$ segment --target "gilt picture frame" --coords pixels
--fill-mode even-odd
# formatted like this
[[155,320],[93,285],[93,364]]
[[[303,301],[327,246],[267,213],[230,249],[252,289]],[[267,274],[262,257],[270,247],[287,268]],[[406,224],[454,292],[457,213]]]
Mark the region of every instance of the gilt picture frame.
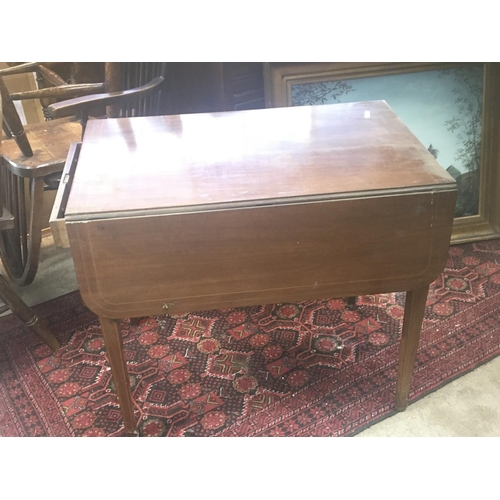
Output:
[[[275,107],[336,102],[352,102],[356,100],[386,99],[407,125],[450,174],[458,180],[459,196],[451,240],[452,244],[500,238],[500,63],[345,63],[264,63],[264,76],[266,107]],[[410,110],[402,109],[395,96],[398,86],[405,85],[405,93],[416,92],[415,98],[408,97],[414,109],[422,105],[418,101],[427,102],[427,120],[433,120],[439,136],[430,136],[436,140],[430,141],[426,133],[430,123],[413,124]],[[424,93],[426,88],[438,87],[448,85],[432,95]],[[424,139],[420,135],[419,126],[424,132]],[[456,141],[457,146],[453,149],[452,141]],[[464,90],[470,92],[470,96],[464,95]],[[431,79],[437,80],[435,87]],[[377,90],[370,91],[370,86]]]

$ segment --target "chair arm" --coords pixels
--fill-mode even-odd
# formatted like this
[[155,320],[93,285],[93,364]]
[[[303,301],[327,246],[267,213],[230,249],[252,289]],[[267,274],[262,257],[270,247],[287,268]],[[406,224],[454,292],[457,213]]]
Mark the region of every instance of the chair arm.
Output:
[[29,63],[25,63],[18,65],[2,69],[0,69],[0,76],[19,74],[36,71],[39,67],[39,63],[33,62]]
[[57,87],[48,87],[43,89],[26,91],[14,93],[11,93],[11,100],[20,100],[42,98],[48,98],[52,97],[59,98],[67,98],[67,99],[90,94],[96,94],[97,92],[105,90],[105,83],[87,83],[85,84],[66,85]]
[[157,91],[164,80],[164,77],[156,77],[148,83],[139,87],[125,91],[99,94],[92,95],[70,99],[49,105],[47,109],[50,115],[54,118],[58,118],[73,115],[79,112],[88,110],[96,105],[118,105],[143,98],[147,97]]
[[46,67],[39,63],[35,62],[30,62],[13,66],[6,68],[0,70],[0,76],[4,76],[27,73],[39,71],[48,82],[55,86],[65,85],[68,83],[62,79],[58,74]]

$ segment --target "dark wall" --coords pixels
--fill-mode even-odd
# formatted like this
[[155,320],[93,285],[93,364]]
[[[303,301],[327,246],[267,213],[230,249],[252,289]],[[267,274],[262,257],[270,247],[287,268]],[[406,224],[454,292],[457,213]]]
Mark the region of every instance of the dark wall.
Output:
[[165,77],[166,81],[162,97],[162,114],[175,114],[261,108],[265,107],[263,75],[263,63],[224,63],[200,62],[198,63],[167,63]]

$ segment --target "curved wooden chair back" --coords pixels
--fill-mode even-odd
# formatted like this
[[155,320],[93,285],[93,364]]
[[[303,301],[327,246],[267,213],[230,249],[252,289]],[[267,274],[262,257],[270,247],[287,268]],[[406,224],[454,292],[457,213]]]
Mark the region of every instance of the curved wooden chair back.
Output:
[[[149,82],[156,77],[166,78],[166,63],[162,62],[123,62],[121,63],[113,63],[105,68],[107,75],[107,80],[113,88],[113,90],[126,90],[142,86]],[[108,110],[109,116],[116,117],[151,116],[163,114],[162,107],[161,90],[150,96],[139,100],[134,103],[130,102],[124,106],[118,107]]]

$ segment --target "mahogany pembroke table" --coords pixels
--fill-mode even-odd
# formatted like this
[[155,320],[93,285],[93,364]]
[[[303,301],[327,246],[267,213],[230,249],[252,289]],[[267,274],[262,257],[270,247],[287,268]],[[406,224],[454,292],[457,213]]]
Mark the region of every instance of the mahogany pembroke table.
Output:
[[82,297],[87,306],[99,316],[127,435],[136,433],[136,423],[118,319],[212,309],[402,291],[407,291],[395,402],[398,411],[406,408],[429,284],[441,273],[447,259],[456,197],[455,182],[384,101],[141,118],[125,118],[89,121],[82,144],[72,146],[52,215],[52,228],[57,243],[71,247]]

